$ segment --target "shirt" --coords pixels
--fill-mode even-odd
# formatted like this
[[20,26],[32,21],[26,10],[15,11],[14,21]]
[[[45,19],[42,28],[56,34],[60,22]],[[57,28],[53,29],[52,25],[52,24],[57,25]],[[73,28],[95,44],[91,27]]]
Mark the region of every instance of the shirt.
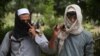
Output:
[[16,41],[16,40],[12,34],[11,39],[12,40],[9,40],[9,36],[10,32],[8,32],[5,36],[1,45],[0,50],[0,56],[6,56],[9,50],[10,47],[11,49],[11,56],[40,56],[41,54],[41,50],[45,52],[49,52],[48,44],[48,40],[46,38],[43,34],[41,36],[37,35],[36,34],[35,39],[31,39],[33,38],[28,36],[24,37],[23,38],[21,41]]

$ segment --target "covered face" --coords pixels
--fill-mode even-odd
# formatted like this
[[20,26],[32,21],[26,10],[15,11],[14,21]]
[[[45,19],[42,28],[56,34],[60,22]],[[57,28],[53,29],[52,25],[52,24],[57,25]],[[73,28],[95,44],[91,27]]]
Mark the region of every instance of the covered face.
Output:
[[22,9],[18,9],[15,14],[15,24],[14,29],[13,33],[14,31],[13,35],[17,38],[19,38],[24,37],[29,35],[28,32],[29,28],[30,28],[27,23],[30,23],[31,25],[31,18],[29,10],[25,8],[20,8]]
[[83,27],[82,26],[82,15],[81,10],[79,6],[75,4],[74,4],[67,6],[65,10],[64,19],[64,21],[66,29],[67,30],[71,31],[69,32],[73,34],[82,32]]
[[28,9],[24,8],[20,9],[16,12],[18,12],[18,17],[19,15],[20,20],[25,21],[30,20],[30,11],[29,13]]
[[73,11],[75,9],[73,8],[69,8],[69,10],[73,9],[72,11],[69,11],[68,11],[66,15],[68,19],[69,19],[71,23],[74,23],[77,19],[76,11]]

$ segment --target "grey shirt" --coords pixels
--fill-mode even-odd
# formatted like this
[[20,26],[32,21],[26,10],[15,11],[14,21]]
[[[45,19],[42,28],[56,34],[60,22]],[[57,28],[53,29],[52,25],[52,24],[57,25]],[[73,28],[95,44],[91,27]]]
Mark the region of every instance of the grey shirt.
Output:
[[91,33],[87,32],[88,31],[83,31],[82,33],[78,35],[74,35],[70,34],[68,38],[64,41],[63,49],[61,51],[58,55],[59,56],[93,56],[93,39]]
[[[50,50],[48,49],[48,42],[44,35],[42,35],[41,37],[37,35],[35,40],[28,36],[24,37],[23,40],[20,41],[20,42],[16,41],[16,39],[13,36],[11,36],[11,39],[12,41],[9,41],[9,34],[11,33],[9,32],[6,34],[0,48],[0,56],[6,56],[9,50],[9,47],[11,47],[11,56],[40,56],[41,55],[41,49],[42,51],[47,52]],[[40,40],[38,40],[40,38]],[[42,38],[43,37],[43,39]],[[35,41],[35,40],[37,40]],[[36,42],[38,42],[36,43]],[[39,41],[39,42],[38,41]],[[10,45],[11,44],[11,45]]]

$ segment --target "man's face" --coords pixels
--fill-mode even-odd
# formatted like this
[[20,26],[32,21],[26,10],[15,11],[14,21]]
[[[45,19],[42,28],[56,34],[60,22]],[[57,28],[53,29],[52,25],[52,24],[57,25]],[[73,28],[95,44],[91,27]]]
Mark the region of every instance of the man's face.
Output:
[[26,22],[26,21],[30,20],[30,14],[21,14],[23,15],[19,15],[20,19],[21,20]]
[[72,11],[70,12],[68,12],[67,15],[68,19],[73,23],[75,22],[77,18],[76,13],[77,12]]

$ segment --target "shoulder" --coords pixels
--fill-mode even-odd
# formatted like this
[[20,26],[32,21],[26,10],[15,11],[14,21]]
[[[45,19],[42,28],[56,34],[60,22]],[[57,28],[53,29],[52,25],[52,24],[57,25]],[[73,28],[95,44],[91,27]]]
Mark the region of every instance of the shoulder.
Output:
[[11,35],[12,31],[8,31],[5,35],[4,39],[5,38],[7,38]]
[[92,37],[92,33],[88,31],[84,30],[83,29],[83,34],[87,37]]
[[4,35],[7,36],[13,32],[11,31],[9,31]]
[[11,31],[8,31],[5,35],[3,39],[2,43],[8,43],[9,41],[9,35]]
[[91,32],[85,30],[82,32],[84,37],[87,41],[93,40],[93,37]]

